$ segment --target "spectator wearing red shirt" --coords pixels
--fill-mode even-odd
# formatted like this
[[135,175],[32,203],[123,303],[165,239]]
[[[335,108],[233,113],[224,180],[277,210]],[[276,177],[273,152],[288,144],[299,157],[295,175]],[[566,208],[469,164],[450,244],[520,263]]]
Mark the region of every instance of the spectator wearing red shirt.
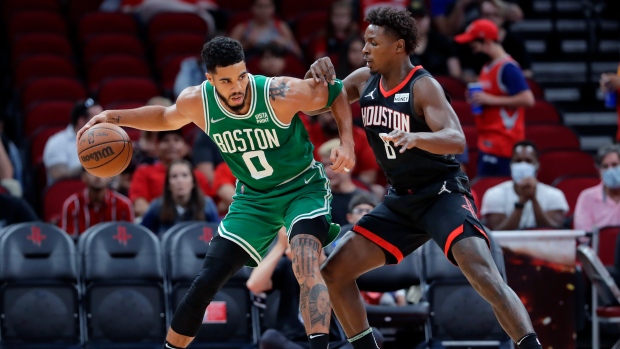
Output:
[[[377,179],[378,165],[372,149],[368,143],[365,131],[361,127],[353,126],[353,136],[355,144],[354,150],[356,158],[356,164],[351,173],[351,177],[356,177],[367,185],[374,184]],[[309,134],[310,140],[314,146],[314,155],[315,159],[320,159],[320,155],[318,151],[321,145],[331,139],[339,137],[338,128],[334,118],[331,112],[326,112],[316,116],[316,122],[312,122],[308,117],[301,117]]]
[[473,22],[464,33],[455,37],[455,41],[462,44],[469,44],[473,52],[486,54],[492,60],[483,67],[479,76],[479,82],[482,86],[482,91],[468,96],[468,103],[482,106],[482,113],[476,117],[476,126],[478,133],[478,176],[509,176],[512,151],[514,144],[525,139],[525,124],[524,107],[534,106],[535,99],[518,64],[506,52],[498,41],[498,29],[495,23],[486,19],[480,19]]
[[[152,165],[142,165],[137,168],[133,175],[131,184],[129,190],[129,197],[133,203],[136,216],[141,217],[147,210],[150,202],[154,199],[162,195],[164,186],[167,168],[172,162],[183,159],[188,153],[188,146],[185,141],[181,130],[175,130],[171,131],[162,131],[157,134],[157,144],[156,144],[159,161]],[[195,169],[194,171],[201,190],[207,195],[212,196],[212,190],[209,182],[206,178],[203,173]]]
[[102,222],[123,221],[133,222],[134,218],[134,214],[132,204],[128,198],[108,188],[111,178],[103,178],[95,176],[83,170],[82,177],[82,181],[86,184],[86,188],[68,197],[63,204],[61,227],[65,231],[75,239],[88,228]]
[[233,200],[232,198],[235,192],[236,177],[232,173],[229,167],[225,162],[221,162],[215,169],[214,174],[213,190],[215,194],[218,210],[220,214],[226,214],[230,205]]

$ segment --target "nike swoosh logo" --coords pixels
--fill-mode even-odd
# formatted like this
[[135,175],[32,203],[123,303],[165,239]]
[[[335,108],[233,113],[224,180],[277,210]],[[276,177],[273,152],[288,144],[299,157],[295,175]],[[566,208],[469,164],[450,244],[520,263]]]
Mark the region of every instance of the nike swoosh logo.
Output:
[[317,173],[313,174],[310,178],[306,179],[304,179],[305,184],[308,184],[316,174]]
[[211,123],[216,123],[225,119],[225,117],[221,118],[216,120],[212,118],[211,119]]
[[326,335],[324,334],[318,334],[316,335],[310,335],[309,338],[312,339],[318,337]]

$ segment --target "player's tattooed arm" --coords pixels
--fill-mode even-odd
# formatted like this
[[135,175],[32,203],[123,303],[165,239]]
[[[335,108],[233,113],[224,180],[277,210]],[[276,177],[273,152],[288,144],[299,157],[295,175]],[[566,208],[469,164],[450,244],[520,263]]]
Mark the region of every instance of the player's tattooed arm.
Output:
[[275,78],[271,80],[269,88],[269,96],[272,101],[275,101],[277,97],[285,98],[287,91],[291,89],[290,88],[287,83],[284,82],[282,78]]
[[122,117],[119,115],[115,115],[117,116],[109,116],[107,120],[109,123],[120,124]]

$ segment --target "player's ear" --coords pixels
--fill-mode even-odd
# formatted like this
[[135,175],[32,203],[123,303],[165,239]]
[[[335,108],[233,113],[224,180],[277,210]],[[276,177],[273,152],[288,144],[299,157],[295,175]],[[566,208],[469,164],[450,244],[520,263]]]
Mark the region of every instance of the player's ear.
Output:
[[398,39],[396,42],[396,51],[397,53],[404,52],[405,50],[405,43],[403,39]]
[[212,78],[211,74],[207,73],[205,73],[205,75],[208,81],[213,85],[213,76]]

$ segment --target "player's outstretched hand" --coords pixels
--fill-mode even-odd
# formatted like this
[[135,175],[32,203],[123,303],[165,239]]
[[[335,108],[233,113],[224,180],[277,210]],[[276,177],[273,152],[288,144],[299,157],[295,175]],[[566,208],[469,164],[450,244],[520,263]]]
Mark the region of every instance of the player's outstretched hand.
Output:
[[100,123],[104,123],[107,122],[107,118],[106,113],[105,111],[93,117],[79,130],[78,131],[76,137],[76,145],[79,140],[84,132],[85,132],[91,127],[96,124]]
[[326,87],[328,83],[333,84],[336,77],[335,70],[333,65],[329,57],[318,58],[311,66],[310,71],[316,82],[322,82]]
[[355,155],[354,151],[353,146],[341,144],[339,147],[332,149],[330,156],[330,159],[332,163],[331,167],[335,172],[344,173],[350,172],[355,164]]
[[400,153],[404,153],[408,149],[410,149],[416,146],[417,136],[413,133],[405,132],[401,130],[394,130],[388,134],[380,134],[381,138],[385,141],[392,141],[396,147],[400,146]]

